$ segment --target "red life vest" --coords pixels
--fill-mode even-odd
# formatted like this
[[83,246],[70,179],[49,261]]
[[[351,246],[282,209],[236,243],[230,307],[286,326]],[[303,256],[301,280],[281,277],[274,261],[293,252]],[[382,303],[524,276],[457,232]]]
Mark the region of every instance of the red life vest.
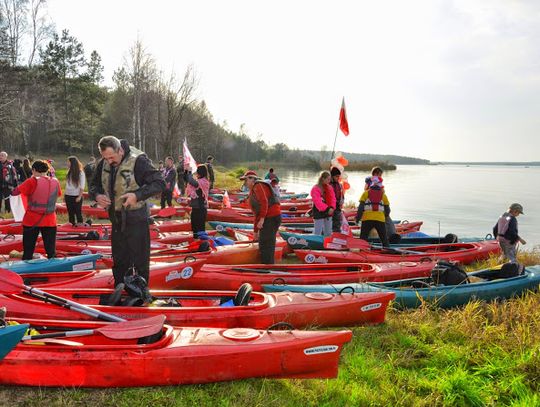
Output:
[[[255,184],[259,184],[264,185],[269,190],[268,203],[268,209],[273,205],[280,203],[279,199],[272,188],[269,183],[262,181],[256,181]],[[254,212],[257,217],[260,211],[261,205],[257,200],[254,192],[252,191],[249,196],[249,201],[253,212]]]
[[29,197],[27,209],[36,213],[43,214],[49,214],[55,212],[56,208],[56,204],[59,188],[59,183],[56,178],[44,177],[36,177],[37,184],[36,188],[30,197]]
[[370,188],[368,191],[368,197],[365,202],[365,210],[368,210],[376,212],[384,212],[383,194],[384,194],[382,189],[374,189]]

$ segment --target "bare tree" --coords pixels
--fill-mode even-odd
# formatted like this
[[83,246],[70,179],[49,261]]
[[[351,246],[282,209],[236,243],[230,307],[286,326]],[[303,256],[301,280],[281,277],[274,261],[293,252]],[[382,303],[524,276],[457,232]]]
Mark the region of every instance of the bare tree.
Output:
[[133,92],[132,132],[133,142],[136,148],[142,149],[145,143],[144,136],[142,129],[142,101],[144,93],[149,91],[155,81],[156,75],[155,63],[153,58],[146,50],[141,40],[137,39],[129,51],[129,60],[124,60],[124,66],[125,70],[128,75],[130,84]]
[[193,66],[189,64],[180,83],[173,72],[166,80],[162,78],[159,83],[158,90],[161,101],[158,106],[158,120],[160,140],[163,150],[162,152],[167,155],[175,155],[174,150],[175,146],[179,146],[181,142],[181,137],[179,129],[186,110],[193,106],[195,99],[195,94],[198,84],[198,80]]
[[2,5],[2,13],[4,17],[6,30],[8,36],[9,50],[9,59],[12,66],[16,66],[21,52],[20,48],[21,48],[22,39],[27,29],[27,18],[26,14],[28,10],[27,8],[28,0],[2,0],[1,7]]
[[48,22],[45,11],[46,4],[46,0],[30,0],[30,24],[31,46],[28,61],[28,67],[32,66],[37,52],[40,46],[53,32],[53,24]]

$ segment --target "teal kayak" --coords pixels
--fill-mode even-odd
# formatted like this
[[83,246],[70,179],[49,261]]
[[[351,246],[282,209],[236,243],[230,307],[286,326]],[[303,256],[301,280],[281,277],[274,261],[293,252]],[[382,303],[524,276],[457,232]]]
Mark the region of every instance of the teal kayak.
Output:
[[[487,239],[474,237],[458,239],[454,234],[448,234],[447,236],[443,237],[421,236],[423,237],[412,237],[402,236],[399,243],[389,245],[394,248],[449,243],[457,243],[455,242],[465,243],[475,242]],[[280,231],[280,235],[288,244],[293,249],[303,249],[324,250],[324,236],[305,233],[299,233]],[[368,242],[375,244],[375,245],[380,244],[380,240],[370,238]],[[455,237],[455,241],[450,241],[450,239]]]
[[72,271],[95,270],[97,260],[103,257],[99,254],[89,254],[87,255],[81,255],[62,258],[46,259],[39,259],[19,261],[8,261],[0,263],[0,267],[6,269],[13,271],[20,274],[43,272],[59,272]]
[[28,324],[23,324],[17,325],[8,326],[0,328],[0,360],[2,360],[20,341],[25,334],[29,326]]
[[[360,283],[325,285],[263,285],[264,291],[269,292],[278,292],[282,291],[299,292],[347,293],[376,292],[387,291],[394,292],[396,296],[393,304],[399,308],[417,308],[424,302],[433,304],[441,308],[449,308],[466,304],[472,300],[480,300],[489,301],[497,299],[507,299],[519,295],[525,291],[538,289],[540,282],[540,265],[526,267],[522,274],[515,277],[501,278],[497,275],[500,268],[486,269],[467,274],[471,277],[476,277],[473,282],[456,285],[436,285],[430,286],[427,279],[414,279],[376,283]],[[426,288],[411,288],[412,282],[420,282]]]

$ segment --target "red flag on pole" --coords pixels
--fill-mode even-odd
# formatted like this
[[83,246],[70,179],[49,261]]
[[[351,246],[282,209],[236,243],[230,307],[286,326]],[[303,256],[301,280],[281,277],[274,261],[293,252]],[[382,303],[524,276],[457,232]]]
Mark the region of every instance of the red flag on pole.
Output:
[[346,110],[344,99],[344,97],[343,96],[340,112],[339,118],[340,124],[339,126],[344,135],[347,136],[349,135],[349,128],[347,119]]

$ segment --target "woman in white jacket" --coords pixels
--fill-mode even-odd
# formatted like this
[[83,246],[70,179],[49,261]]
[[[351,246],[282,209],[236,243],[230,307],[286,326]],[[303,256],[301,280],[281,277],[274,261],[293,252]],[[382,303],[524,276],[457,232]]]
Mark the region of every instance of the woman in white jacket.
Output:
[[69,222],[74,225],[83,223],[82,211],[83,195],[86,179],[81,162],[74,156],[70,156],[68,159],[68,170],[66,179],[65,198],[69,218]]

